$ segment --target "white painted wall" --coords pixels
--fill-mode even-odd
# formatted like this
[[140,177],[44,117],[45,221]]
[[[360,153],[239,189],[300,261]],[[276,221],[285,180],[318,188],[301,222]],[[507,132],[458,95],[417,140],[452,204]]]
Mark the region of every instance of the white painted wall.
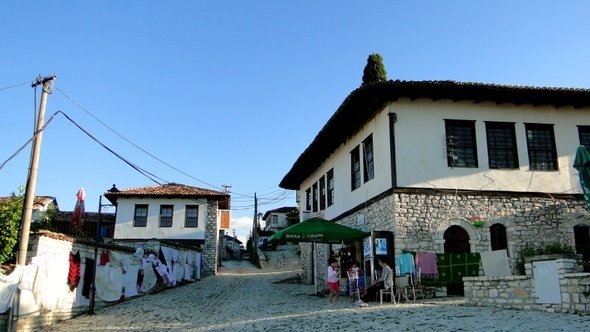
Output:
[[[549,106],[534,107],[530,105],[520,105],[487,103],[455,102],[448,100],[433,101],[429,99],[410,100],[402,99],[387,106],[352,137],[341,145],[300,187],[300,211],[306,210],[305,190],[309,188],[332,168],[334,169],[335,187],[335,203],[324,211],[324,218],[331,219],[381,193],[391,187],[389,132],[388,113],[393,112],[397,114],[397,122],[395,126],[396,156],[398,187],[481,190],[486,191],[542,192],[553,193],[582,193],[578,181],[578,173],[572,166],[576,150],[579,144],[577,125],[590,125],[590,109],[557,108]],[[476,134],[479,168],[451,168],[447,166],[446,149],[445,119],[462,120],[476,120]],[[514,122],[515,126],[520,168],[516,170],[493,170],[488,167],[487,146],[484,121]],[[555,171],[529,171],[524,123],[536,123],[553,124],[557,150],[559,170]],[[350,178],[350,151],[360,144],[362,157],[362,141],[372,133],[373,138],[375,161],[375,178],[361,185],[358,189],[351,191]]]
[[[207,201],[204,199],[199,200],[185,199],[135,199],[119,198],[117,202],[117,208],[115,229],[114,236],[115,239],[148,239],[152,238],[161,239],[194,239],[205,240],[205,227],[207,215]],[[136,204],[148,204],[148,212],[147,227],[133,227],[134,212]],[[160,205],[173,205],[174,207],[172,227],[159,227],[159,221]],[[199,205],[198,218],[198,227],[185,227],[185,205]]]

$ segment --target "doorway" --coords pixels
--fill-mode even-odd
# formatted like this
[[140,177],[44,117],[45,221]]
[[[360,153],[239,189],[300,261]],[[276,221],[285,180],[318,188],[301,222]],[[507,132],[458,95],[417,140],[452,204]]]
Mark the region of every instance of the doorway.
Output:
[[[444,253],[450,253],[461,254],[470,253],[470,249],[469,236],[466,230],[459,226],[453,225],[448,228],[444,233],[443,237],[444,241]],[[464,296],[464,286],[462,281],[455,282],[451,282],[447,284],[447,295],[455,295]]]

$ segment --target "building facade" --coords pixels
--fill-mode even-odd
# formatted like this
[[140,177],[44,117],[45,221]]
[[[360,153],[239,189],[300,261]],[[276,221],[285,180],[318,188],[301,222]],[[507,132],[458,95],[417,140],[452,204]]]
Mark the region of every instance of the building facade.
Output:
[[[395,253],[424,251],[440,253],[470,253],[506,249],[512,268],[519,250],[525,243],[558,242],[580,247],[587,241],[590,217],[585,208],[577,171],[572,167],[577,147],[581,145],[590,146],[590,90],[572,89],[521,87],[447,81],[389,81],[364,85],[350,94],[281,181],[281,188],[298,190],[300,211],[320,212],[326,219],[367,231],[392,232]],[[357,256],[362,259],[362,244],[357,244]],[[326,260],[329,251],[323,249]],[[318,259],[321,267],[325,261]]]
[[136,241],[141,242],[151,239],[168,240],[197,247],[202,251],[202,272],[203,276],[215,274],[220,261],[220,237],[222,232],[220,228],[222,219],[229,219],[221,217],[229,213],[230,203],[230,197],[228,193],[179,184],[171,183],[152,186],[119,190],[115,186],[103,195],[116,207],[115,227],[113,237],[113,241]]

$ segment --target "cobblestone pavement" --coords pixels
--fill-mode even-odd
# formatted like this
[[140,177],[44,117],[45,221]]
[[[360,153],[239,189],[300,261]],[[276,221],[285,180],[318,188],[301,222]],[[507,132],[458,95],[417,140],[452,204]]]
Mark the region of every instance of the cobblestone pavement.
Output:
[[463,298],[426,300],[398,305],[373,303],[368,307],[356,307],[349,298],[341,297],[339,302],[333,305],[327,304],[327,297],[313,296],[313,286],[285,282],[301,271],[270,268],[262,270],[255,268],[247,262],[224,263],[219,275],[179,287],[168,289],[158,294],[145,296],[99,310],[94,316],[81,316],[51,327],[47,331],[272,331],[446,331],[590,331],[590,316],[463,306]]

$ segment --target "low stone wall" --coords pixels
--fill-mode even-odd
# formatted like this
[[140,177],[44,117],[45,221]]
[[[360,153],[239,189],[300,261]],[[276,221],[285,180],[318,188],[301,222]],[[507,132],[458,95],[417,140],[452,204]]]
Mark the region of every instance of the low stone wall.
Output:
[[552,312],[571,313],[590,314],[590,273],[580,273],[575,259],[556,259],[561,297],[561,303],[538,303],[535,288],[535,279],[533,273],[532,260],[525,264],[526,276],[486,277],[469,277],[463,278],[466,303],[470,305],[483,306],[489,306],[501,308],[545,311]]

